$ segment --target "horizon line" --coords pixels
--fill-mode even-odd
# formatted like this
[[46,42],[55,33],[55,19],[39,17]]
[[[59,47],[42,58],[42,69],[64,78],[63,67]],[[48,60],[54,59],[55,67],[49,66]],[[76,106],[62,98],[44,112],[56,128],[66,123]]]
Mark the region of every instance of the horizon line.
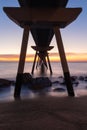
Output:
[[[87,62],[87,53],[81,53],[83,52],[80,53],[76,52],[78,53],[74,52],[66,52],[66,58],[68,62]],[[19,59],[19,56],[21,55],[17,54],[0,54],[0,60],[1,62],[10,61],[8,62],[12,61],[13,62],[17,61],[18,63]],[[53,62],[51,61],[56,62],[60,62],[60,58],[59,53],[53,52],[54,53],[49,53],[50,61]],[[33,62],[34,60],[34,55],[36,54],[26,54],[26,61],[29,62]]]

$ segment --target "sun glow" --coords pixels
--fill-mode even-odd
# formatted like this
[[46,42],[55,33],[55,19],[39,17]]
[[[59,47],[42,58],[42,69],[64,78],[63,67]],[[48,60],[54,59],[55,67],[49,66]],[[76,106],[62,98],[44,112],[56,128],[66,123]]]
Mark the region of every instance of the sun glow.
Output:
[[[66,55],[67,61],[72,62],[87,62],[87,53],[66,53]],[[0,55],[0,61],[3,62],[11,62],[9,61],[14,62],[18,62],[19,60],[19,55]],[[60,57],[58,53],[50,53],[49,56],[51,62],[57,62],[58,61],[59,62],[60,61]],[[29,53],[26,57],[26,61],[29,62],[33,62],[34,60],[34,54],[30,54],[29,56]]]
[[87,53],[73,53],[69,54],[69,53],[65,56],[67,56],[67,60],[69,61],[78,62],[76,61],[81,62],[86,62],[87,60]]

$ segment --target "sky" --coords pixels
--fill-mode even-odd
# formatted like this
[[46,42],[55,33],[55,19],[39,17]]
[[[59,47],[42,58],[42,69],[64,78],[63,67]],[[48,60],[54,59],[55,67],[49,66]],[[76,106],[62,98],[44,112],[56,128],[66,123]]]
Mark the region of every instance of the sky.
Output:
[[[68,58],[68,59],[73,58],[76,60],[76,57],[80,59],[82,59],[82,61],[87,61],[87,0],[69,0],[67,7],[82,7],[82,11],[78,18],[72,23],[65,28],[63,29],[61,29],[61,33],[64,46],[66,54],[67,54]],[[9,54],[17,54],[16,57],[19,53],[20,54],[21,43],[22,39],[23,29],[11,21],[6,15],[3,11],[3,7],[18,7],[19,5],[17,1],[18,0],[0,0],[0,60],[3,59],[4,56],[9,56]],[[33,54],[35,53],[31,47],[32,45],[36,45],[35,44],[31,35],[30,33],[28,44],[27,54]],[[57,53],[58,51],[56,43],[55,36],[54,36],[52,41],[51,44],[52,46],[53,44],[54,48],[51,52],[52,53]],[[54,57],[56,58],[55,55]],[[2,58],[1,56],[2,54]]]

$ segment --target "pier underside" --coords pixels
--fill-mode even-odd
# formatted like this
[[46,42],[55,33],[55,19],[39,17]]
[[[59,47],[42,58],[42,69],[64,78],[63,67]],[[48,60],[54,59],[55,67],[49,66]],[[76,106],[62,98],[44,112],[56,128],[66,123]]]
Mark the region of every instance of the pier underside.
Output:
[[[49,6],[49,3],[45,4],[46,0],[42,1],[43,3],[43,7],[46,7],[44,8],[39,8],[41,3],[40,3],[37,5],[36,1],[35,3],[26,0],[25,3],[23,3],[24,1],[19,0],[20,5],[24,7],[18,8],[20,7],[11,7],[13,8],[5,7],[4,10],[5,12],[11,20],[24,29],[22,43],[20,55],[20,57],[18,69],[16,81],[15,91],[14,94],[15,98],[21,97],[20,96],[22,81],[22,75],[24,71],[24,67],[25,63],[26,53],[28,41],[29,35],[29,31],[31,31],[31,33],[35,42],[37,48],[38,47],[45,48],[49,48],[50,46],[51,41],[53,37],[54,34],[55,36],[58,49],[61,61],[61,63],[65,79],[67,89],[69,97],[70,96],[74,96],[74,92],[70,77],[69,69],[68,66],[64,49],[61,35],[60,30],[60,28],[64,28],[71,23],[77,18],[81,11],[81,8],[64,8],[66,5],[67,1],[65,0],[64,6],[62,2],[59,3],[57,3],[61,5],[58,7],[65,6],[62,8],[51,8],[51,1],[53,0],[50,0],[50,6],[48,9],[47,6]],[[48,56],[47,50],[45,52],[43,58],[41,55],[41,51],[40,49],[38,54],[39,56],[44,62],[45,63],[47,61],[43,60],[45,57],[45,54],[47,54],[46,56]],[[41,1],[38,0],[38,2],[40,2]],[[50,71],[52,71],[51,68]],[[27,6],[28,3],[28,8]],[[37,56],[37,51],[36,54]],[[36,55],[35,58],[36,60]],[[32,71],[33,73],[33,68]],[[55,6],[55,3],[54,4]],[[30,8],[31,7],[33,8]],[[38,8],[35,8],[36,7]],[[50,14],[52,15],[49,15]],[[48,60],[49,62],[49,59]]]

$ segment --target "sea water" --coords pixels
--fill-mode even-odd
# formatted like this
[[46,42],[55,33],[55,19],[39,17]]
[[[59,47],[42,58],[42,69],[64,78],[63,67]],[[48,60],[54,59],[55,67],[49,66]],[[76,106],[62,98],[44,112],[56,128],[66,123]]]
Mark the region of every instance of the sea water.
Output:
[[[0,78],[11,79],[15,79],[16,77],[18,65],[18,62],[0,62]],[[82,75],[87,75],[87,62],[70,62],[68,63],[70,74],[73,75],[77,75],[75,76]],[[62,66],[61,68],[61,63],[59,62],[52,62],[51,65],[53,73],[53,77],[55,77],[62,76],[63,75]],[[25,65],[24,72],[31,73],[33,63],[32,62],[29,62],[25,63]],[[39,73],[38,74],[38,70],[35,69],[34,73],[37,77]],[[47,75],[50,76],[50,73],[48,69],[47,71]]]
[[[15,80],[16,79],[18,64],[18,62],[0,62],[0,78],[12,80]],[[22,97],[29,98],[33,98],[37,97],[38,94],[43,95],[45,93],[46,95],[55,96],[60,96],[67,95],[67,91],[63,92],[54,92],[51,90],[57,87],[67,88],[65,86],[61,86],[57,84],[54,84],[50,90],[44,91],[39,93],[37,92],[33,92],[27,89],[28,88],[23,89],[21,93]],[[68,62],[69,69],[71,76],[87,76],[87,62]],[[47,71],[45,76],[51,78],[49,79],[53,82],[54,81],[62,80],[57,77],[62,77],[63,75],[62,66],[61,68],[61,63],[59,62],[52,62],[51,65],[53,73],[52,77],[50,74],[49,68]],[[14,100],[13,93],[14,95],[14,86],[10,86],[9,88],[0,89],[0,98],[1,102],[3,100]],[[78,97],[82,95],[87,95],[87,82],[83,81],[79,81],[79,83],[78,87],[74,87],[75,93],[76,96]],[[31,62],[26,62],[25,65],[24,72],[31,73],[33,63]],[[34,75],[34,77],[44,76],[42,75],[40,75],[39,70],[35,68]]]

